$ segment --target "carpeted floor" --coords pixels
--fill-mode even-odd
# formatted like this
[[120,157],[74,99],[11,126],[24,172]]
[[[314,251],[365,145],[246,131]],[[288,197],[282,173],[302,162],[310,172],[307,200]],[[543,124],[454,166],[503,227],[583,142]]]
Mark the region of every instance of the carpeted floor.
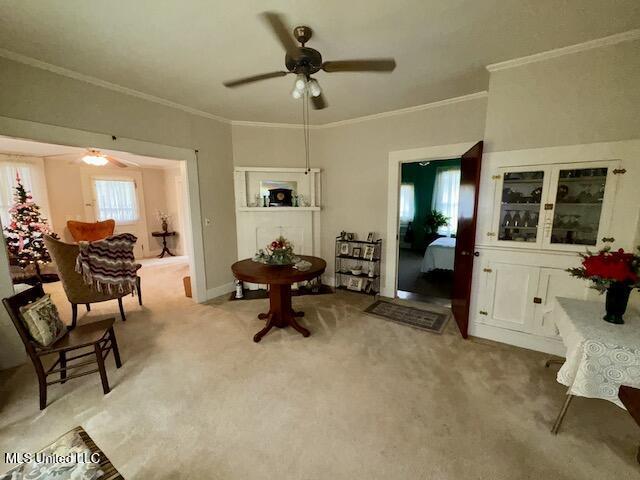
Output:
[[399,249],[398,277],[398,289],[406,292],[410,292],[425,297],[431,297],[435,299],[450,299],[452,295],[453,277],[453,271],[441,270],[433,271],[425,274],[420,271],[423,258],[423,254],[409,249]]
[[[126,479],[443,479],[636,479],[640,470],[634,459],[640,432],[625,411],[608,402],[576,398],[557,437],[548,431],[564,399],[564,388],[555,382],[555,369],[545,369],[543,354],[487,342],[462,340],[451,321],[442,335],[435,335],[362,313],[373,299],[350,292],[294,299],[294,305],[308,313],[302,321],[313,333],[306,339],[291,330],[274,330],[257,345],[250,338],[263,325],[254,316],[267,308],[267,300],[229,302],[222,298],[207,305],[196,305],[182,295],[181,278],[187,266],[146,266],[143,272],[145,307],[140,309],[133,299],[127,299],[128,321],[116,325],[124,366],[116,371],[111,358],[107,366],[113,391],[103,397],[97,374],[50,388],[50,405],[43,413],[37,409],[37,384],[30,364],[0,373],[0,450],[35,451],[70,429],[81,424]],[[80,321],[89,321],[118,308],[113,304],[96,309]],[[53,294],[66,315],[68,311],[58,291]]]

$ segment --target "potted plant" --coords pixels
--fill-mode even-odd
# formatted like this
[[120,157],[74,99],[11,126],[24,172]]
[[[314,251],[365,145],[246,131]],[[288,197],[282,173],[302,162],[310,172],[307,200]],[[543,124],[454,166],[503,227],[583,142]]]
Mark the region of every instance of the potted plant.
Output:
[[602,293],[606,292],[606,298],[605,307],[606,313],[603,319],[609,323],[624,324],[623,316],[626,310],[630,293],[635,288],[640,288],[640,255],[626,252],[622,249],[612,252],[609,246],[595,253],[589,251],[585,254],[579,254],[582,259],[582,266],[566,270],[574,277],[586,279],[592,282],[592,287]]
[[435,209],[428,213],[425,219],[425,230],[427,234],[437,234],[438,228],[449,225],[449,218],[444,215],[440,212]]

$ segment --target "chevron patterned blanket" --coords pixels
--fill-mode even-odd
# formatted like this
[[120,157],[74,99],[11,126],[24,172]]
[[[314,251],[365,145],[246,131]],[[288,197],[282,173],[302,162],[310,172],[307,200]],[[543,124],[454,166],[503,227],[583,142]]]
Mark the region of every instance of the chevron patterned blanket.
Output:
[[99,292],[105,290],[109,293],[134,291],[136,286],[136,275],[137,265],[134,259],[133,249],[137,239],[134,235],[126,233],[111,236],[101,240],[90,242],[79,242],[79,254],[76,261],[76,271],[82,275],[85,282]]

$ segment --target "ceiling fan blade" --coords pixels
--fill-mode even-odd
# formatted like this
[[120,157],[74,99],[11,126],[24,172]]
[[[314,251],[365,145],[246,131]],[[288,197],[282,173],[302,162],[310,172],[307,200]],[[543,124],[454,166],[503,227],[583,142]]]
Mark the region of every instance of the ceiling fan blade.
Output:
[[328,104],[322,92],[319,96],[315,97],[311,96],[311,101],[314,109],[319,110],[326,108]]
[[105,158],[112,164],[118,167],[122,168],[126,168],[129,166],[114,157],[106,155]]
[[229,88],[231,88],[255,82],[272,78],[281,77],[286,75],[291,72],[280,71],[275,72],[267,73],[238,79],[225,82],[223,82],[223,85]]
[[296,60],[299,55],[299,47],[295,39],[292,34],[292,30],[289,28],[281,15],[275,12],[264,12],[260,15],[270,27],[289,56]]
[[346,60],[338,61],[331,61],[323,62],[322,69],[327,72],[390,72],[394,70],[396,66],[395,58],[380,58],[378,59]]

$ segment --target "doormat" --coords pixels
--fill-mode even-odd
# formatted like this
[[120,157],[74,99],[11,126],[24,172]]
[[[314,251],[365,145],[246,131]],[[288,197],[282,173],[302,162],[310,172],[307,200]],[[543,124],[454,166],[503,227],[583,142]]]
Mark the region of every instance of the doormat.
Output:
[[377,301],[365,310],[366,313],[370,313],[395,322],[422,329],[431,332],[441,334],[445,326],[450,315],[449,313],[436,312],[382,301]]

